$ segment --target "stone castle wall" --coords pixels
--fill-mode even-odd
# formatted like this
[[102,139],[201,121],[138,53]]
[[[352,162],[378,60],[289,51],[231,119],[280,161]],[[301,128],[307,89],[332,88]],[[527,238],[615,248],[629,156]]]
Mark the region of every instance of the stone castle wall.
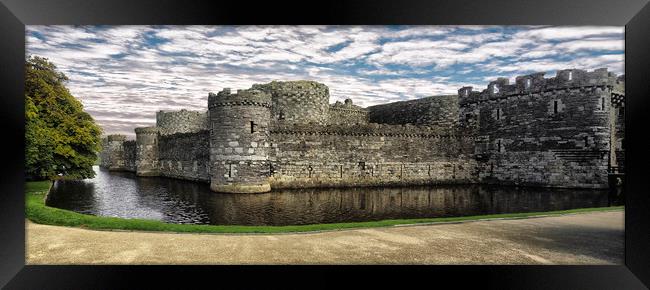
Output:
[[578,70],[558,71],[557,77],[546,79],[540,74],[518,77],[515,84],[509,85],[506,78],[491,82],[486,90],[474,93],[469,87],[459,90],[461,123],[477,128],[476,152],[479,163],[479,178],[486,183],[563,187],[604,188],[608,186],[608,168],[610,164],[610,139],[613,121],[611,99],[612,85],[616,83],[615,77],[604,70],[589,72]]
[[397,124],[407,124],[428,125],[449,128],[455,126],[458,120],[458,114],[459,108],[457,95],[441,95],[406,101],[397,102],[367,107],[369,114],[369,122],[374,123]]
[[473,140],[470,136],[440,134],[439,130],[426,126],[370,124],[353,126],[296,126],[276,127],[271,132],[272,145],[270,175],[272,188],[334,187],[357,186],[386,186],[432,184],[469,183],[476,183],[476,163],[473,159]]
[[614,113],[615,117],[614,121],[615,133],[614,138],[612,142],[615,146],[616,158],[616,163],[612,165],[622,168],[620,170],[624,171],[625,159],[625,104],[624,100],[625,96],[625,87],[624,89],[625,80],[624,75],[617,77],[617,83],[612,89],[612,107],[616,108]]
[[359,106],[354,105],[351,99],[346,99],[344,103],[338,101],[334,104],[330,105],[329,109],[328,124],[347,124],[351,125],[356,124],[366,124],[369,122],[368,115],[368,110]]
[[181,110],[179,111],[160,111],[156,113],[156,127],[158,127],[161,135],[168,135],[178,133],[187,133],[196,132],[209,129],[208,126],[208,117],[206,111],[197,111]]
[[209,137],[209,130],[202,130],[202,131],[191,133],[181,133],[170,135],[161,135],[158,142],[159,168],[158,166],[159,175],[162,176],[196,181],[209,182],[210,178],[210,162],[209,154],[210,150]]
[[600,188],[608,187],[608,171],[624,165],[624,76],[617,77],[603,69],[590,72],[572,69],[559,71],[555,77],[545,78],[543,73],[517,77],[514,84],[502,78],[492,82],[483,91],[473,91],[471,87],[462,87],[456,95],[436,96],[363,108],[352,104],[351,99],[329,105],[329,90],[325,85],[310,81],[276,82],[255,85],[250,89],[231,93],[229,89],[208,96],[208,112],[185,111],[157,113],[157,127],[136,129],[137,141],[125,141],[124,136],[111,135],[103,141],[102,166],[114,170],[136,171],[139,175],[162,176],[210,182],[212,190],[230,192],[263,192],[275,188],[418,185],[422,184],[487,183],[559,187]]
[[123,143],[124,157],[123,156],[124,164],[124,169],[125,171],[136,172],[136,141],[134,140],[128,140]]

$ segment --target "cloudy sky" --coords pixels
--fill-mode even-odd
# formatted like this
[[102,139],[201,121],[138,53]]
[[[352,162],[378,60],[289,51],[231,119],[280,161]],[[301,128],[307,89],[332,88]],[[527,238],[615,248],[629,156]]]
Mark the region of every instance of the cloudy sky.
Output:
[[461,86],[471,85],[480,90],[497,77],[509,77],[513,83],[515,76],[536,72],[547,72],[547,77],[554,76],[556,70],[568,68],[592,69],[604,67],[620,75],[624,70],[624,27],[475,26],[27,26],[27,55],[36,55],[48,58],[70,78],[67,86],[108,134],[119,133],[134,136],[133,127],[155,125],[155,112],[159,110],[207,110],[207,94],[228,87],[234,90],[249,88],[252,84],[280,80],[308,79],[324,83],[330,88],[330,103],[351,97],[357,105],[365,106],[440,94],[456,93]]

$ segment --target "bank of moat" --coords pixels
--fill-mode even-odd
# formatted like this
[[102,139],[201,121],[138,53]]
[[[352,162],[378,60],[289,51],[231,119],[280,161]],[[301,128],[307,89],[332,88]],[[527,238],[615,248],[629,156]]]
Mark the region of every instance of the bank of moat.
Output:
[[624,75],[617,76],[604,68],[591,71],[572,69],[558,71],[555,77],[545,78],[543,72],[517,77],[513,85],[505,77],[489,83],[486,89],[475,91],[470,87],[459,88],[458,94],[434,96],[361,108],[349,100],[329,104],[329,91],[326,85],[311,81],[270,82],[232,93],[229,88],[208,96],[208,111],[200,112],[183,110],[174,112],[160,111],[156,113],[156,126],[135,128],[136,140],[129,140],[123,135],[110,135],[103,138],[102,167],[112,170],[132,171],[141,176],[160,176],[207,182],[213,191],[238,193],[267,192],[274,188],[335,187],[350,186],[397,186],[432,184],[477,183],[532,186],[586,188],[607,188],[610,174],[622,172],[624,161]]

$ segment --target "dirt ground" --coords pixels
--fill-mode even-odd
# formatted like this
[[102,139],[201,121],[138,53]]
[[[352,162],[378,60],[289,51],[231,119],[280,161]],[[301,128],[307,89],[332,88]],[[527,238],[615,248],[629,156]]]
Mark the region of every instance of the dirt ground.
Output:
[[26,231],[27,247],[26,264],[380,264],[622,264],[624,256],[624,212],[621,210],[523,219],[479,221],[448,224],[406,226],[313,233],[283,234],[205,234],[99,231],[37,224],[27,221]]

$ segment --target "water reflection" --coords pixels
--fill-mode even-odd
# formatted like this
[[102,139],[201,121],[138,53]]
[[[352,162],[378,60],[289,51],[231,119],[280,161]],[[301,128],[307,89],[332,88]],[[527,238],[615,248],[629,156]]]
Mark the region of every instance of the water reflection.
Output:
[[211,192],[207,184],[164,178],[140,178],[130,173],[117,173],[96,169],[97,177],[86,181],[64,181],[55,183],[48,205],[94,215],[154,219],[173,223],[263,225],[286,225],[408,218],[460,216],[484,214],[543,211],[590,207],[600,207],[622,203],[622,195],[609,194],[607,190],[583,190],[481,186],[475,185],[396,188],[361,188],[284,190],[262,194],[223,194]]

